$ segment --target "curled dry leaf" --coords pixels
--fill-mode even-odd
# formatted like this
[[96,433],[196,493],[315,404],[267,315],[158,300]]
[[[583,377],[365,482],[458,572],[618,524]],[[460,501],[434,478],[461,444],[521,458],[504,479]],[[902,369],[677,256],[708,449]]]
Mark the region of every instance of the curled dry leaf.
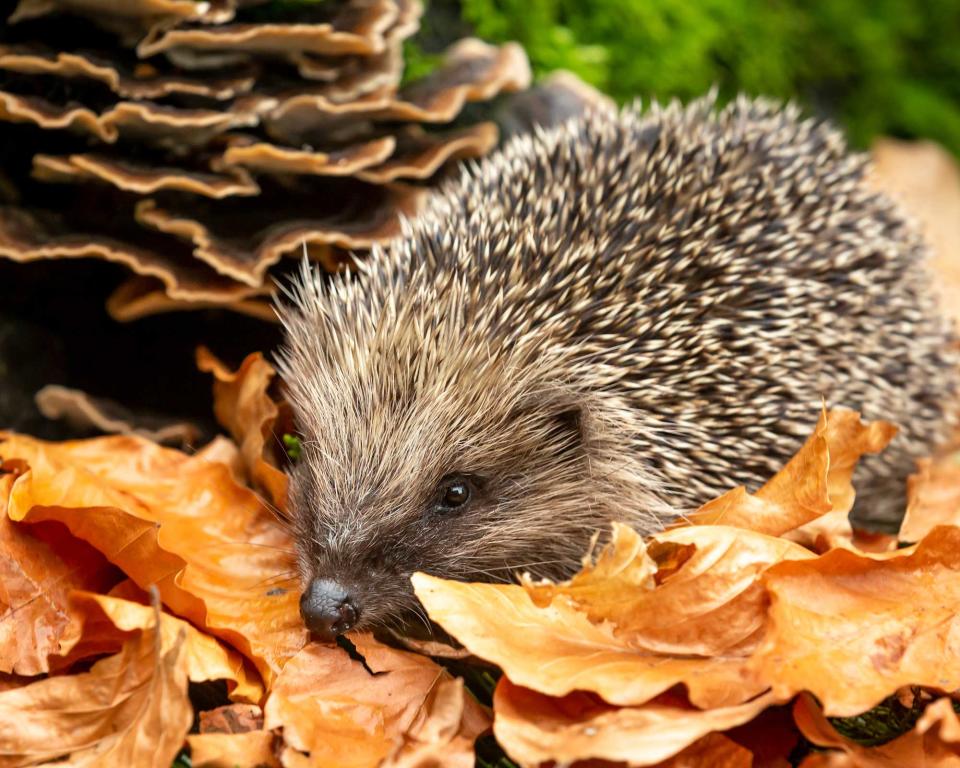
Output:
[[906,513],[901,525],[899,539],[905,542],[915,542],[921,540],[937,525],[960,525],[960,451],[935,459],[924,459],[918,462],[917,472],[908,479],[908,500]]
[[313,766],[335,765],[344,768],[384,765],[405,767],[438,765],[468,768],[473,765],[472,745],[477,736],[490,725],[484,709],[464,691],[463,684],[427,658],[379,644],[368,633],[350,636],[365,663],[354,660],[341,648],[314,644],[308,645],[284,667],[265,705],[265,728],[281,728],[290,752],[309,752],[309,760],[290,756],[290,762]]
[[206,734],[217,733],[231,734],[242,733],[263,729],[263,710],[255,704],[232,704],[199,713],[200,733]]
[[[748,723],[730,730],[725,735],[751,752],[753,761],[752,768],[794,768],[793,764],[798,747],[802,749],[802,736],[797,728],[792,715],[792,702],[785,705],[770,707]],[[695,768],[695,762],[690,768]]]
[[88,672],[47,678],[21,687],[0,692],[0,766],[32,766],[61,756],[67,758],[58,765],[124,768],[139,766],[146,768],[168,768],[179,751],[192,721],[191,709],[187,695],[187,663],[183,634],[163,638],[155,623],[152,627],[137,632],[124,643],[120,652],[95,663]]
[[896,427],[884,421],[862,423],[857,412],[842,409],[824,410],[813,433],[800,450],[779,472],[753,496],[741,486],[706,504],[687,518],[692,525],[721,524],[745,528],[775,536],[783,535],[831,512],[843,517],[852,509],[855,494],[851,479],[856,464],[863,454],[880,452],[896,434]]
[[191,749],[191,763],[194,768],[280,768],[281,764],[275,753],[276,736],[273,732],[260,730],[235,734],[217,733],[187,735],[187,741]]
[[93,545],[143,589],[155,583],[165,604],[175,613],[232,645],[253,661],[267,685],[307,639],[298,611],[290,536],[253,492],[236,484],[228,466],[183,454],[134,437],[112,437],[55,444],[9,434],[0,444],[0,454],[22,459],[31,468],[15,479],[8,497],[7,514],[13,521],[60,521],[73,535]]
[[526,590],[518,586],[449,582],[418,573],[413,578],[416,594],[432,617],[474,654],[501,667],[512,682],[557,697],[579,690],[595,692],[612,704],[637,706],[681,682],[687,682],[692,699],[700,706],[723,706],[748,700],[765,686],[749,677],[741,657],[697,658],[678,658],[632,650],[605,625],[595,625],[567,601],[556,601],[544,608],[537,607]]
[[761,768],[761,764],[755,762],[754,755],[747,749],[719,733],[711,733],[699,740],[668,760],[658,764],[657,768]]
[[771,599],[768,628],[762,646],[753,660],[753,667],[782,700],[804,690],[814,693],[829,716],[852,716],[870,709],[900,687],[913,684],[951,691],[960,688],[960,656],[955,649],[960,623],[956,607],[960,601],[960,527],[938,527],[914,548],[872,557],[840,548],[815,559],[782,562],[769,569],[763,579]]
[[120,575],[99,552],[85,542],[71,535],[67,529],[58,523],[46,523],[35,526],[20,526],[10,520],[6,513],[7,500],[16,478],[27,467],[8,461],[0,464],[0,672],[22,675],[35,675],[49,671],[49,656],[77,639],[69,598],[70,591],[76,589],[109,589]]
[[[766,604],[760,580],[765,570],[780,560],[812,558],[813,554],[791,542],[740,529],[721,526],[676,529],[654,537],[653,550],[671,570],[664,569],[662,582],[653,584],[653,562],[638,534],[617,524],[610,543],[597,560],[569,582],[560,585],[526,583],[522,586],[448,582],[418,573],[413,578],[414,587],[428,614],[476,655],[501,667],[512,682],[557,697],[579,690],[590,691],[617,705],[639,705],[680,683],[686,683],[693,704],[703,707],[729,706],[747,701],[764,690],[767,685],[748,668],[747,659],[765,622]],[[524,632],[497,629],[524,626]],[[682,563],[671,557],[682,551]]]
[[[582,760],[597,759],[621,762],[628,766],[653,766],[687,749],[692,749],[685,758],[690,766],[751,766],[749,751],[723,741],[692,747],[711,732],[725,730],[748,722],[773,703],[771,696],[765,695],[741,705],[699,710],[679,702],[660,703],[653,702],[637,707],[614,707],[592,694],[577,692],[559,698],[547,696],[515,685],[505,678],[498,684],[494,700],[495,717],[494,734],[511,758],[524,767],[552,763],[567,764]],[[679,760],[672,764],[683,765]]]
[[[95,593],[74,591],[69,598],[74,615],[81,625],[75,644],[63,648],[64,658],[56,665],[65,669],[75,661],[106,653],[117,652],[132,632],[152,630],[156,622],[156,609],[140,602]],[[182,654],[188,678],[194,682],[226,680],[231,698],[238,701],[257,702],[263,697],[263,687],[257,674],[239,653],[227,648],[218,640],[200,631],[185,621],[161,612],[159,630],[164,646],[172,646],[178,636],[182,636]]]
[[811,696],[806,694],[799,697],[794,707],[794,718],[803,735],[814,744],[843,751],[822,753],[809,758],[802,763],[802,768],[906,768],[910,766],[922,766],[926,768],[960,768],[960,723],[950,698],[941,698],[928,705],[914,729],[884,744],[877,746],[864,746],[844,737],[832,726]]
[[[544,595],[563,595],[583,611],[593,623],[611,622],[614,635],[623,641],[628,649],[660,654],[709,657],[727,653],[743,655],[752,637],[762,628],[765,617],[764,594],[758,578],[771,564],[786,559],[807,559],[813,555],[792,542],[725,526],[698,529],[680,528],[654,536],[649,550],[645,552],[642,538],[630,528],[615,523],[611,542],[593,566],[588,565],[567,584],[524,584],[537,604],[544,605]],[[674,569],[658,571],[654,577],[657,561],[667,564],[680,552],[683,559]]]
[[272,503],[282,511],[286,509],[287,476],[279,467],[281,463],[278,454],[283,449],[276,428],[282,410],[286,415],[286,405],[272,399],[268,393],[276,376],[276,370],[258,353],[248,355],[237,371],[232,372],[203,347],[197,350],[197,364],[201,371],[212,373],[214,377],[214,412],[218,421],[228,430],[239,446],[248,474],[255,485],[265,491]]
[[590,553],[583,558],[581,570],[569,580],[560,584],[555,584],[547,580],[535,584],[525,573],[521,581],[536,605],[544,607],[557,597],[561,595],[582,609],[594,622],[620,612],[624,596],[647,595],[655,588],[655,577],[658,567],[656,562],[649,556],[645,542],[639,534],[624,524],[613,522],[611,539],[594,562]]

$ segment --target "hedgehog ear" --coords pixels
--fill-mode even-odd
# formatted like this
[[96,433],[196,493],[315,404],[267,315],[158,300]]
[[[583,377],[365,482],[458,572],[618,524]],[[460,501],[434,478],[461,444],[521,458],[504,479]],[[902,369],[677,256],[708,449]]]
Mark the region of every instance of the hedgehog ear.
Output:
[[566,438],[563,442],[572,446],[581,447],[587,444],[591,421],[590,406],[582,393],[573,392],[565,388],[558,387],[532,393],[520,409],[526,415],[536,414],[542,417],[545,413],[551,425],[551,432],[562,438]]
[[583,408],[579,405],[572,404],[553,415],[554,420],[566,431],[576,433],[582,437],[584,424],[584,413]]

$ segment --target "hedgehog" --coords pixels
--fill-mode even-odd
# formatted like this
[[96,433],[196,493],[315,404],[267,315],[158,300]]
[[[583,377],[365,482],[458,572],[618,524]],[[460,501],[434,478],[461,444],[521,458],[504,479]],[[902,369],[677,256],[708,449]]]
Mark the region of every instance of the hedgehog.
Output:
[[787,105],[741,97],[721,108],[708,96],[687,105],[593,109],[556,127],[521,135],[447,184],[400,237],[348,273],[327,280],[304,266],[279,311],[286,335],[278,362],[304,444],[290,479],[290,510],[303,582],[301,613],[312,634],[328,641],[350,628],[388,628],[426,619],[409,583],[416,570],[461,580],[506,581],[521,571],[556,580],[574,572],[592,538],[618,520],[648,533],[736,485],[757,488],[800,447],[824,401],[897,421],[902,428],[889,448],[857,469],[862,493],[854,512],[888,520],[904,502],[904,482],[914,459],[939,443],[951,423],[957,364],[949,328],[931,298],[922,239],[889,201],[865,185],[866,157],[849,152],[839,132]]

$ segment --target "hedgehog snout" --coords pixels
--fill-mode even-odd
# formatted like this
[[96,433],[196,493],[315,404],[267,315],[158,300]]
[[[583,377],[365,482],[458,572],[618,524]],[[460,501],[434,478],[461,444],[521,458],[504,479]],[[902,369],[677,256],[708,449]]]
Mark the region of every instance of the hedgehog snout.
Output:
[[315,578],[309,582],[300,599],[300,612],[306,626],[313,636],[322,641],[331,642],[357,624],[360,614],[356,599],[338,582],[328,578]]

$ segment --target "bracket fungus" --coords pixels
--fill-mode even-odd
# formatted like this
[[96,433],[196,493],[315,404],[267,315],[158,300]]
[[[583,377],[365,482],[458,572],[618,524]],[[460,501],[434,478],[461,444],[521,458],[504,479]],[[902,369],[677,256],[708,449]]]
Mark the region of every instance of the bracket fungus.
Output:
[[418,30],[422,7],[419,0],[332,0],[322,3],[279,3],[260,0],[133,0],[116,5],[93,0],[20,0],[0,34],[0,129],[4,174],[0,188],[0,257],[17,261],[86,257],[118,262],[133,272],[106,304],[114,318],[126,320],[169,310],[217,306],[267,318],[274,276],[304,249],[328,270],[348,263],[350,251],[363,251],[398,234],[401,217],[416,215],[431,184],[456,159],[482,156],[498,142],[495,123],[469,119],[464,105],[528,87],[531,71],[522,49],[514,43],[496,47],[471,38],[450,46],[437,69],[419,80],[403,83],[403,42]]

